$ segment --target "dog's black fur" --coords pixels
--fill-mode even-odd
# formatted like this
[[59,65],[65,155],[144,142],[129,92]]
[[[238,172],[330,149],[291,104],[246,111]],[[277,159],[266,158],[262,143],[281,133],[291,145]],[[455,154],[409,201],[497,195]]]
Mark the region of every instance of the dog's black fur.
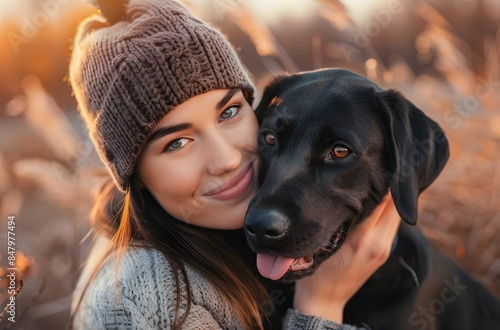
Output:
[[[344,322],[352,324],[365,323],[373,329],[500,329],[500,309],[498,300],[454,263],[429,245],[416,228],[418,195],[434,180],[443,168],[449,156],[448,142],[441,128],[413,104],[396,91],[382,89],[364,77],[344,69],[327,69],[280,77],[268,86],[256,111],[260,125],[259,150],[262,161],[262,187],[251,203],[245,222],[247,239],[254,252],[297,258],[314,255],[312,268],[286,273],[282,279],[291,281],[310,275],[321,262],[340,249],[330,244],[341,225],[347,230],[370,215],[390,188],[397,210],[403,220],[389,259],[367,282],[345,307]],[[331,152],[335,147],[346,148],[349,153],[347,157],[334,157]],[[344,234],[338,245],[349,236]]]

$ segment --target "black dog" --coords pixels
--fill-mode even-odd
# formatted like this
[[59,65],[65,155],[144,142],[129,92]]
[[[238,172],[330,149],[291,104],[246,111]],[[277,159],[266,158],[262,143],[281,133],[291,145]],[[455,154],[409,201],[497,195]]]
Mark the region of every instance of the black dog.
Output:
[[500,329],[500,309],[498,300],[454,263],[429,245],[414,226],[417,220],[418,196],[438,176],[449,157],[448,142],[441,127],[395,90],[384,90],[362,76],[340,69],[326,69],[278,78],[267,87],[256,113],[260,123],[259,151],[262,159],[262,187],[250,205],[245,222],[245,232],[250,246],[257,254],[257,266],[262,275],[275,280],[292,281],[312,274],[320,263],[340,249],[351,228],[371,214],[390,188],[398,212],[403,220],[389,259],[368,281],[346,306],[343,320],[350,324],[365,323],[373,329]]

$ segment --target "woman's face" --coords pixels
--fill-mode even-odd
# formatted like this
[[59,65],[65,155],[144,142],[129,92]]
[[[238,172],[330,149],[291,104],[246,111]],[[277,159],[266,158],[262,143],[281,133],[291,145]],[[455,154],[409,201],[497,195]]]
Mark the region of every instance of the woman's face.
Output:
[[258,167],[257,140],[258,123],[252,109],[239,89],[218,89],[196,96],[186,101],[165,115],[155,128],[139,160],[137,169],[140,180],[169,214],[188,223],[208,228],[219,229],[237,229],[243,226],[244,216],[250,200],[255,194],[258,188],[257,171]]

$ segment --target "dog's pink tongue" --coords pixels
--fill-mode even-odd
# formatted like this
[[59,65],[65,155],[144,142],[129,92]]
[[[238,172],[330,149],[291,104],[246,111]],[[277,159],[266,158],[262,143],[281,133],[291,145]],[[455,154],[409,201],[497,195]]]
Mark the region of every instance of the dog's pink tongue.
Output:
[[294,262],[295,258],[289,258],[278,256],[258,253],[257,256],[257,267],[261,275],[265,277],[273,280],[277,280],[281,278],[287,271],[292,263]]

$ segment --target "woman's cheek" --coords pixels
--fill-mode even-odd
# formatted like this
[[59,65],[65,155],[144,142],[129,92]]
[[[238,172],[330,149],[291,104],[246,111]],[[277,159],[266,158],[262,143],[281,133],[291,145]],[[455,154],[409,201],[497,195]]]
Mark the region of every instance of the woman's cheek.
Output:
[[247,129],[244,135],[245,137],[244,142],[243,142],[246,147],[247,150],[250,150],[254,152],[257,152],[257,147],[258,143],[257,139],[258,131],[258,124],[257,120],[255,116],[252,112],[249,116],[248,124],[246,125]]

